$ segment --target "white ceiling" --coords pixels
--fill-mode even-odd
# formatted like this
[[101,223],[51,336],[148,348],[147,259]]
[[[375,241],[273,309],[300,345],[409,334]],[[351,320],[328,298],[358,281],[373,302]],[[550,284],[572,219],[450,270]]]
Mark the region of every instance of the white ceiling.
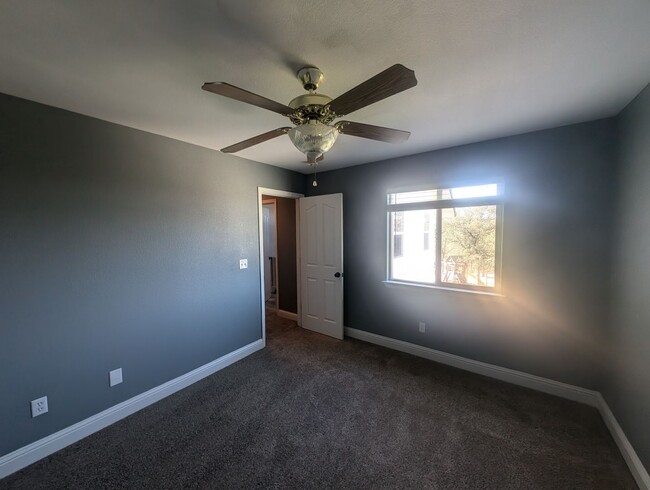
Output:
[[[415,70],[419,86],[346,116],[350,120],[412,131],[411,140],[398,146],[342,135],[321,165],[321,171],[476,141],[609,116],[618,113],[650,80],[650,0],[325,0],[315,1],[101,0],[3,0],[0,9],[0,91],[98,118],[215,149],[223,147],[289,123],[283,116],[200,90],[204,81],[225,81],[283,103],[304,92],[294,73],[301,65],[314,64],[326,73],[320,92],[335,97],[396,62]],[[308,173],[304,158],[284,136],[238,153],[242,157]]]

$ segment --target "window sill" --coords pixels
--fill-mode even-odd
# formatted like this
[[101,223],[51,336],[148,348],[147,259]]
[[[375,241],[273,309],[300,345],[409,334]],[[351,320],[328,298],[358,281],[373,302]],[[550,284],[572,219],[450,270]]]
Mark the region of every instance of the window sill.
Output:
[[391,288],[395,287],[400,288],[404,287],[409,288],[431,289],[472,294],[476,295],[497,297],[504,298],[505,296],[500,293],[459,288],[426,284],[415,283],[390,280],[384,280],[383,282],[385,286]]

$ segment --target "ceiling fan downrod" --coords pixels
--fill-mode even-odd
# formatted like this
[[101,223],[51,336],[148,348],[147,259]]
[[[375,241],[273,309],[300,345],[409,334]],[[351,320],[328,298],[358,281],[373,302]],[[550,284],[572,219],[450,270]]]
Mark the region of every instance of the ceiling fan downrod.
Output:
[[311,92],[317,90],[324,77],[322,71],[316,67],[312,66],[308,66],[300,69],[297,73],[297,77],[302,83],[304,89]]

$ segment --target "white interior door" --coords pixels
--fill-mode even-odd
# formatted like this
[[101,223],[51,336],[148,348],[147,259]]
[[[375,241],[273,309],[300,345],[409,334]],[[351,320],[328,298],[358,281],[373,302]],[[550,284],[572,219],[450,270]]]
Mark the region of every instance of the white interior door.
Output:
[[302,305],[301,316],[302,327],[343,340],[343,241],[342,218],[342,194],[327,195],[303,198],[299,200],[300,205],[301,299]]

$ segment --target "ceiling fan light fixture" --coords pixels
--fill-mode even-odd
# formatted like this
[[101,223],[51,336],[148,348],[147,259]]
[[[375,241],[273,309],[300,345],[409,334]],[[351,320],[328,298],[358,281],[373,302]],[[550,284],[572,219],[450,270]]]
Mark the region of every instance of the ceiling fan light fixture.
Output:
[[322,152],[314,151],[305,152],[308,159],[308,162],[316,162],[321,156],[322,158]]
[[306,123],[295,127],[288,131],[288,135],[295,147],[300,151],[308,156],[316,154],[314,158],[319,156],[331,149],[337,139],[339,132],[337,128],[320,122],[318,120],[312,119]]
[[307,156],[307,163],[314,165],[323,160],[323,156],[335,143],[339,133],[383,142],[396,143],[406,141],[410,135],[410,132],[349,121],[340,121],[334,124],[334,120],[418,85],[413,71],[400,64],[395,64],[334,99],[316,92],[323,78],[323,74],[318,68],[311,66],[304,67],[296,74],[308,92],[292,99],[287,106],[225,82],[207,82],[202,85],[203,90],[262,108],[289,118],[294,127],[283,127],[258,135],[222,149],[223,153],[234,153],[288,133],[293,144],[299,151]]

